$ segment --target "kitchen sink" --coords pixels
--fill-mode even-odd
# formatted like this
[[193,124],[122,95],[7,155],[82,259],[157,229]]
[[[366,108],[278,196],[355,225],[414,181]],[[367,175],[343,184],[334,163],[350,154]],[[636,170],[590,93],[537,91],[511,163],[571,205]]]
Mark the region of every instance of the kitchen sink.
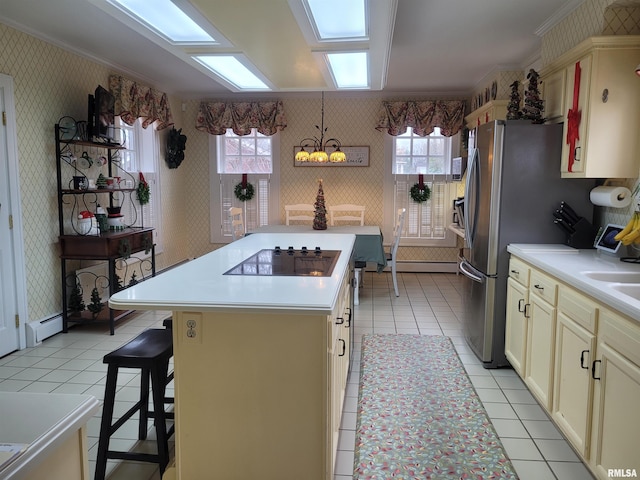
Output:
[[617,285],[613,285],[610,287],[623,294],[631,297],[637,300],[640,300],[640,285],[623,285],[619,284]]
[[622,272],[600,271],[587,271],[582,274],[591,279],[605,282],[622,283],[628,284],[631,283],[640,283],[640,272]]

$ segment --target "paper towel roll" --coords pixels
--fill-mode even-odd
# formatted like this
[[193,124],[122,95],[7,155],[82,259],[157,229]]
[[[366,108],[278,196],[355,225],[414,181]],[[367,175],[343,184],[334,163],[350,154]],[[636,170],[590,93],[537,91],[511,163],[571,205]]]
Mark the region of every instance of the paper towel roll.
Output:
[[629,205],[632,200],[632,196],[630,190],[624,187],[614,186],[599,186],[591,190],[590,195],[590,200],[594,205],[618,208],[623,208]]

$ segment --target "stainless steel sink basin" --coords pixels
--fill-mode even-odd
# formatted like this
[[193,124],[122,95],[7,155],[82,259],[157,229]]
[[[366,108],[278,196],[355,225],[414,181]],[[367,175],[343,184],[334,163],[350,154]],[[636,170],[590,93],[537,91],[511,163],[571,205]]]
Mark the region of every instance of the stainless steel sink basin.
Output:
[[621,272],[599,271],[590,271],[586,272],[582,272],[585,276],[591,279],[605,282],[618,283],[640,283],[640,272]]
[[623,294],[631,297],[637,300],[640,300],[640,285],[628,285],[630,284],[625,285],[617,284],[610,287],[616,290]]

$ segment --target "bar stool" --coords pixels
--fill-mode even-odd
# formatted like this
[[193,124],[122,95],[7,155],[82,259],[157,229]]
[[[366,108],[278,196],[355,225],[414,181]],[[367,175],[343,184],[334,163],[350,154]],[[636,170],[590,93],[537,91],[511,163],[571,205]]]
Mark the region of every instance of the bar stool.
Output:
[[[166,419],[173,418],[173,412],[165,413],[165,389],[168,382],[168,373],[169,361],[173,354],[172,329],[148,329],[123,346],[106,355],[102,360],[108,367],[96,466],[95,480],[105,480],[107,458],[158,463],[161,477],[169,461],[168,438],[173,434],[174,426],[167,430]],[[109,450],[110,437],[128,420],[138,411],[140,412],[138,438],[143,441],[147,436],[149,417],[154,419],[157,442],[157,454],[115,451]],[[140,400],[118,420],[112,424],[116,392],[118,368],[141,368]],[[149,381],[151,377],[153,411],[149,411]]]

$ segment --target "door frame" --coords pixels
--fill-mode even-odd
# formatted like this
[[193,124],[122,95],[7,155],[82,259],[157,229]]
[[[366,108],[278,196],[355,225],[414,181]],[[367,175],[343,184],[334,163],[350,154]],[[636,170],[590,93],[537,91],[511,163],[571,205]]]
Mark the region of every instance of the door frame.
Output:
[[10,211],[13,219],[13,228],[9,231],[12,238],[13,255],[15,263],[14,267],[16,294],[16,305],[19,318],[19,349],[24,349],[26,345],[26,335],[25,326],[28,321],[28,313],[27,290],[23,229],[18,156],[17,139],[17,124],[16,120],[13,77],[0,73],[0,84],[5,92],[4,103],[5,104],[7,151]]

